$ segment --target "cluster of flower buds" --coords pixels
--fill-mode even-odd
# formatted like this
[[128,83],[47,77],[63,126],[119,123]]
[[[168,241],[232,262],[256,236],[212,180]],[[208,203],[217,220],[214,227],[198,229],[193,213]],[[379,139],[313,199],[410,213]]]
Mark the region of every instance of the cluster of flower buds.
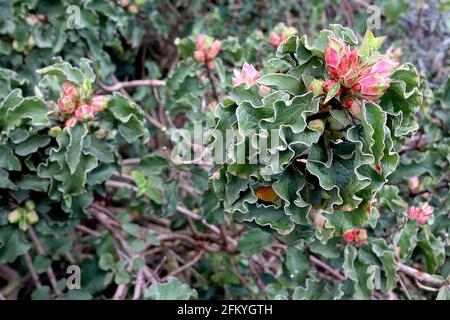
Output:
[[81,90],[68,81],[63,84],[63,89],[60,97],[57,103],[57,109],[64,119],[66,119],[65,126],[70,127],[74,126],[78,122],[84,122],[92,120],[96,112],[104,110],[107,106],[108,101],[106,97],[101,95],[92,97],[83,97],[80,93]]
[[270,34],[269,37],[269,42],[276,48],[290,36],[297,34],[299,32],[293,27],[288,27],[282,23],[279,23],[273,30]]
[[417,220],[419,224],[425,224],[427,220],[431,217],[434,211],[434,208],[425,203],[418,207],[413,206],[408,208],[407,213],[407,217],[412,220]]
[[25,207],[19,207],[12,211],[8,215],[8,222],[12,224],[18,224],[20,229],[24,231],[27,231],[30,225],[34,225],[39,221],[39,217],[35,209],[35,203],[31,200],[27,200],[25,203]]
[[346,231],[343,235],[344,240],[348,243],[350,243],[354,242],[357,244],[363,244],[367,239],[367,231],[364,229],[356,229],[354,230],[350,230]]
[[[333,36],[330,36],[325,51],[325,63],[328,74],[331,79],[339,83],[346,92],[355,97],[371,101],[379,99],[389,87],[391,81],[390,76],[397,65],[387,57],[379,59],[372,59],[374,52],[369,56],[361,56],[360,51],[356,48],[352,50],[344,41]],[[368,44],[365,46],[381,45],[380,39],[369,40],[364,40],[368,42],[375,41],[379,44]],[[366,38],[371,39],[371,37]]]
[[194,58],[196,61],[205,63],[208,68],[213,70],[214,64],[213,59],[217,56],[221,49],[221,41],[212,38],[203,34],[197,36],[196,49],[194,52]]
[[363,99],[369,101],[373,101],[379,99],[386,92],[391,82],[391,75],[397,65],[398,64],[386,56],[381,56],[375,51],[382,44],[382,38],[375,38],[369,32],[360,48],[351,49],[349,45],[342,40],[333,36],[329,36],[324,54],[325,56],[325,64],[329,79],[325,80],[313,79],[308,85],[309,90],[316,95],[328,94],[332,90],[332,97],[326,99],[334,97],[339,98],[341,102],[353,116],[359,117],[361,107],[358,99]]
[[[245,61],[241,71],[235,70],[233,71],[234,75],[232,79],[233,88],[234,87],[244,84],[247,89],[257,84],[257,81],[260,77],[260,72],[252,65],[246,62]],[[270,92],[270,88],[263,85],[259,85],[259,91],[260,95],[264,97]]]

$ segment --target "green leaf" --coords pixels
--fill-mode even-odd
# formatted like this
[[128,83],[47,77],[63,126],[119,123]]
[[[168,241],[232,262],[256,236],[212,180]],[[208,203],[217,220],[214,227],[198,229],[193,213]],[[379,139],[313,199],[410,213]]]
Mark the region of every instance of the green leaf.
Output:
[[444,264],[445,260],[445,246],[441,239],[437,237],[432,234],[427,234],[429,235],[418,240],[418,246],[421,250],[425,257],[426,272],[430,273],[435,273],[436,269]]
[[436,299],[437,300],[450,300],[450,290],[449,286],[443,286],[439,291],[437,296]]
[[407,261],[411,257],[412,253],[416,246],[417,242],[418,223],[414,220],[408,220],[405,226],[396,234],[395,239],[401,260],[403,262]]
[[300,286],[296,288],[293,294],[292,298],[295,300],[323,300],[340,299],[344,293],[340,289],[340,287],[330,289],[326,282],[318,280],[311,279],[307,279],[305,287]]
[[292,280],[296,281],[301,282],[305,281],[310,271],[310,266],[308,256],[305,251],[304,248],[300,249],[296,247],[289,247],[286,253],[286,260],[285,264],[288,271],[288,277]]
[[39,149],[44,147],[48,145],[50,141],[50,137],[42,135],[32,135],[27,138],[27,139],[20,143],[15,146],[15,153],[20,156],[26,156],[30,154],[34,153]]
[[44,101],[38,98],[33,97],[29,98],[21,98],[20,91],[18,90],[14,90],[5,99],[0,107],[0,115],[6,112],[4,118],[0,118],[0,127],[3,126],[6,132],[10,132],[20,125],[24,119],[29,119],[31,124],[35,126],[46,125],[50,123],[47,115],[49,111]]
[[324,101],[324,103],[326,103],[336,96],[340,88],[341,88],[340,83],[336,82],[333,86],[332,85],[328,92]]
[[64,61],[60,57],[56,57],[53,65],[41,69],[35,70],[39,74],[56,76],[64,80],[68,80],[75,83],[79,85],[83,84],[85,77],[81,70],[73,66],[69,63]]
[[364,64],[365,63],[375,54],[382,44],[385,38],[383,37],[374,37],[373,33],[369,30],[367,30],[365,35],[358,52],[362,60],[360,61]]
[[70,172],[73,176],[80,162],[81,152],[82,152],[84,139],[88,133],[85,125],[78,123],[74,127],[70,127],[69,134],[70,141],[66,151],[65,156]]
[[113,163],[114,161],[114,155],[110,145],[104,140],[99,139],[91,136],[90,139],[90,143],[88,148],[86,151],[94,156],[100,162],[109,163]]
[[14,155],[11,149],[6,145],[0,145],[0,168],[3,168],[9,171],[20,171],[22,167],[20,162],[18,158]]
[[0,227],[0,264],[11,263],[15,261],[18,256],[25,254],[29,250],[31,246],[26,240],[23,232],[15,227],[6,226],[8,227]]
[[188,300],[192,298],[194,299],[198,297],[198,295],[195,289],[192,289],[186,284],[181,283],[177,278],[173,277],[168,277],[167,283],[162,283],[152,284],[145,293],[145,297],[148,299],[157,300]]
[[259,253],[263,249],[270,246],[272,243],[272,235],[269,233],[257,229],[248,231],[242,235],[238,243],[237,248],[240,251],[249,256]]
[[280,90],[286,91],[293,95],[299,95],[305,92],[305,88],[300,81],[296,78],[292,76],[285,74],[268,74],[259,78],[257,82],[262,85],[265,85]]
[[31,175],[27,174],[28,175],[22,175],[15,183],[18,188],[25,190],[31,190],[39,192],[47,192],[50,182],[48,179],[41,178],[35,175]]
[[360,261],[357,255],[357,251],[352,245],[347,245],[345,249],[344,256],[344,262],[343,266],[344,270],[346,276],[353,281],[354,285],[354,289],[353,298],[358,299],[370,299],[372,295],[374,288],[375,269],[367,264]]
[[115,265],[113,256],[109,253],[107,253],[100,256],[99,265],[100,268],[105,271],[112,270],[114,269],[114,265]]
[[138,139],[142,137],[145,142],[148,138],[148,133],[144,123],[144,116],[143,112],[134,102],[117,92],[114,92],[113,96],[108,103],[108,107],[106,111],[112,114],[114,118],[119,121],[118,125],[118,129],[120,133],[123,137],[128,143],[132,143]]
[[140,234],[141,233],[141,229],[139,225],[132,223],[124,223],[122,227],[122,229],[131,235],[138,237]]

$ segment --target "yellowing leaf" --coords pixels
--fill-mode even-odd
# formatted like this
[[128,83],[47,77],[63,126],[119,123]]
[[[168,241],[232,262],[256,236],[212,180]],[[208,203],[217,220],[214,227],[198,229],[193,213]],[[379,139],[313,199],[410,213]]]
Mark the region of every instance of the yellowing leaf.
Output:
[[273,202],[279,199],[279,197],[273,189],[272,186],[266,186],[258,189],[255,193],[258,199],[268,202]]

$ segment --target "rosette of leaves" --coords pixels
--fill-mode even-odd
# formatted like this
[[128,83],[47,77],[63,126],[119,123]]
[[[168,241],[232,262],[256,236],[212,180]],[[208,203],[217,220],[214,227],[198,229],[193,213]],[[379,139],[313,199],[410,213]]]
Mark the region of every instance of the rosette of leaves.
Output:
[[[119,151],[128,145],[138,141],[142,144],[149,140],[143,113],[137,105],[127,98],[118,93],[106,97],[107,101],[107,108],[95,114],[95,118],[89,121],[79,121],[73,126],[64,126],[64,121],[54,110],[55,102],[60,93],[63,82],[67,81],[76,86],[88,96],[92,94],[91,85],[96,79],[87,59],[81,59],[79,68],[74,67],[58,58],[55,64],[37,71],[44,76],[41,82],[42,90],[36,89],[39,95],[31,97],[23,97],[20,88],[12,91],[0,102],[0,227],[0,235],[10,234],[7,238],[12,237],[10,233],[19,232],[16,226],[8,225],[7,217],[9,212],[21,206],[30,199],[36,203],[36,210],[40,217],[45,216],[53,220],[64,221],[70,218],[82,217],[86,207],[93,201],[93,191],[101,192],[103,182],[109,178],[114,170],[118,170],[118,163],[121,157]],[[11,251],[6,258],[0,255],[0,261],[10,261],[21,252],[21,246],[8,244]],[[4,243],[0,240],[0,249]]]
[[[349,230],[363,227],[371,220],[371,202],[377,192],[387,181],[390,174],[395,170],[398,160],[398,151],[406,137],[414,133],[418,126],[414,116],[422,101],[422,96],[419,90],[419,77],[413,65],[409,64],[399,65],[390,76],[391,81],[382,98],[370,101],[355,98],[360,108],[356,113],[346,107],[338,92],[339,87],[332,88],[325,94],[315,93],[310,90],[312,81],[323,81],[329,79],[324,60],[324,54],[328,39],[332,36],[345,42],[352,47],[359,42],[352,30],[338,25],[331,25],[330,29],[321,31],[316,38],[291,36],[278,47],[275,58],[269,59],[264,75],[259,78],[256,85],[250,87],[236,86],[216,109],[217,125],[212,146],[215,153],[221,152],[224,156],[219,164],[217,178],[213,182],[213,187],[228,218],[247,223],[283,235],[294,234],[301,237],[309,237],[314,231],[317,238],[325,240]],[[368,33],[358,51],[366,60],[379,58],[377,50],[382,41]],[[262,97],[257,85],[269,86],[271,90],[269,94]],[[223,144],[218,143],[230,128],[235,134]],[[266,137],[266,144],[259,141]]]

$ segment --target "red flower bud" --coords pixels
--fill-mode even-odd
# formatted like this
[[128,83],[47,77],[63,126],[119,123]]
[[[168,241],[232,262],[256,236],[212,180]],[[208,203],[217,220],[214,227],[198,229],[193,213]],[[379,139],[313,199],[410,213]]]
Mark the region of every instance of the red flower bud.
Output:
[[349,230],[345,232],[344,231],[343,237],[346,242],[349,243],[354,241],[354,234],[353,230]]

